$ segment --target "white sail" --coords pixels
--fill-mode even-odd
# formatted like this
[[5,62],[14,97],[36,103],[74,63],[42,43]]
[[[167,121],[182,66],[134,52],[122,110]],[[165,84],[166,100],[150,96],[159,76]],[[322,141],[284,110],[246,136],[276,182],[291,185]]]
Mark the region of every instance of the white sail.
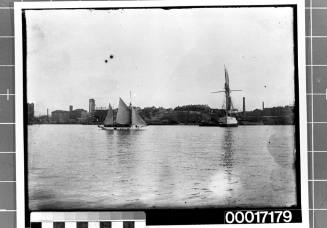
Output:
[[142,118],[137,112],[135,108],[133,106],[132,111],[132,125],[139,126],[146,126],[146,124],[144,120]]
[[131,123],[131,112],[129,108],[120,97],[119,102],[118,111],[116,119],[116,124],[123,125],[130,125]]
[[113,111],[111,106],[109,103],[109,106],[108,110],[107,115],[103,123],[105,126],[113,126],[114,122],[114,120]]

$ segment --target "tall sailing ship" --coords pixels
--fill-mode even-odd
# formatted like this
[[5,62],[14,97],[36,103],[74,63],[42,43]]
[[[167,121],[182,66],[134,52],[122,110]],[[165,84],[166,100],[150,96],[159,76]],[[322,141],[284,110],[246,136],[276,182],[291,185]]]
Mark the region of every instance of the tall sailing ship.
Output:
[[225,104],[226,102],[225,109],[225,116],[218,119],[218,125],[224,127],[236,127],[238,126],[238,122],[236,118],[232,116],[231,117],[232,112],[236,109],[234,109],[231,97],[231,92],[234,91],[242,91],[240,90],[231,90],[230,88],[229,79],[229,75],[227,70],[225,66],[224,68],[225,74],[225,89],[222,91],[217,91],[212,93],[219,93],[224,92],[225,94]]
[[99,127],[105,130],[124,130],[135,129],[139,129],[147,125],[146,124],[146,123],[138,113],[136,109],[130,104],[128,107],[125,103],[120,97],[119,100],[118,111],[117,113],[116,120],[114,120],[114,115],[112,107],[110,103],[106,117],[102,125],[100,126]]

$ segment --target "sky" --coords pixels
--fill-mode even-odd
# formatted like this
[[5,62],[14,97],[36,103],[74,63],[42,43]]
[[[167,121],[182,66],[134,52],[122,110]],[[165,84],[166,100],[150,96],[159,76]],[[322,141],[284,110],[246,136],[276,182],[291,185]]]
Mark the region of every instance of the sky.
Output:
[[292,9],[287,7],[279,8],[265,8],[221,8],[177,9],[168,10],[158,9],[90,10],[86,9],[72,10],[30,10],[26,12],[27,32],[27,98],[29,103],[35,103],[35,115],[45,114],[48,107],[50,111],[59,110],[68,110],[70,105],[88,110],[88,99],[95,98],[97,107],[108,106],[109,102],[116,109],[120,97],[128,104],[130,100],[129,92],[133,93],[131,99],[134,106],[145,107],[152,106],[170,108],[191,104],[206,104],[213,108],[223,108],[224,94],[214,94],[210,92],[224,89],[224,64],[229,72],[230,88],[243,91],[231,93],[235,108],[242,109],[242,97],[246,97],[246,109],[251,110],[262,107],[262,101],[268,107],[290,105],[294,104],[294,66],[293,43],[293,18]]

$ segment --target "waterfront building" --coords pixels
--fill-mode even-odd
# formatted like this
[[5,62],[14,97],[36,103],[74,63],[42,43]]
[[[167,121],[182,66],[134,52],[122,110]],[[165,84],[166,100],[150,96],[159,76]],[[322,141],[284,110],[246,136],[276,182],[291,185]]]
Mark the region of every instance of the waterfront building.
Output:
[[70,112],[68,111],[61,110],[58,110],[51,112],[51,118],[53,122],[58,123],[68,123],[70,118]]
[[93,99],[89,99],[89,113],[90,113],[94,112],[95,108],[95,100]]
[[73,120],[82,121],[87,119],[88,115],[87,111],[83,109],[75,109],[77,110],[72,110],[71,113],[70,118]]
[[71,104],[69,107],[69,111],[70,119],[72,119],[73,106]]
[[33,123],[34,119],[34,103],[29,103],[27,104],[28,108],[28,123]]

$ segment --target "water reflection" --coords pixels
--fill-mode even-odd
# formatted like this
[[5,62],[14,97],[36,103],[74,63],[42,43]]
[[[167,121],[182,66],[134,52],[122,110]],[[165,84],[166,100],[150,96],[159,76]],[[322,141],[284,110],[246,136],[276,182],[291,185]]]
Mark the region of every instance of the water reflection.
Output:
[[228,205],[230,205],[234,204],[235,200],[236,199],[232,197],[239,186],[238,183],[239,183],[238,178],[233,175],[234,163],[235,141],[234,128],[225,128],[224,131],[224,142],[222,145],[223,152],[222,157],[222,166],[224,167],[225,181],[226,201]]
[[225,205],[233,205],[235,202],[235,195],[240,188],[240,184],[239,177],[235,175],[234,167],[235,159],[234,157],[236,152],[235,137],[235,128],[222,128],[222,137],[221,146],[218,148],[220,153],[220,162],[219,167],[223,168],[218,170],[211,178],[211,181],[209,187],[211,191],[215,193],[215,197],[223,201]]
[[225,128],[224,131],[224,142],[222,145],[222,152],[223,150],[222,159],[222,166],[225,167],[225,172],[228,177],[229,181],[231,179],[231,175],[232,173],[234,160],[233,156],[235,148],[234,149],[235,144],[233,132],[233,128]]

